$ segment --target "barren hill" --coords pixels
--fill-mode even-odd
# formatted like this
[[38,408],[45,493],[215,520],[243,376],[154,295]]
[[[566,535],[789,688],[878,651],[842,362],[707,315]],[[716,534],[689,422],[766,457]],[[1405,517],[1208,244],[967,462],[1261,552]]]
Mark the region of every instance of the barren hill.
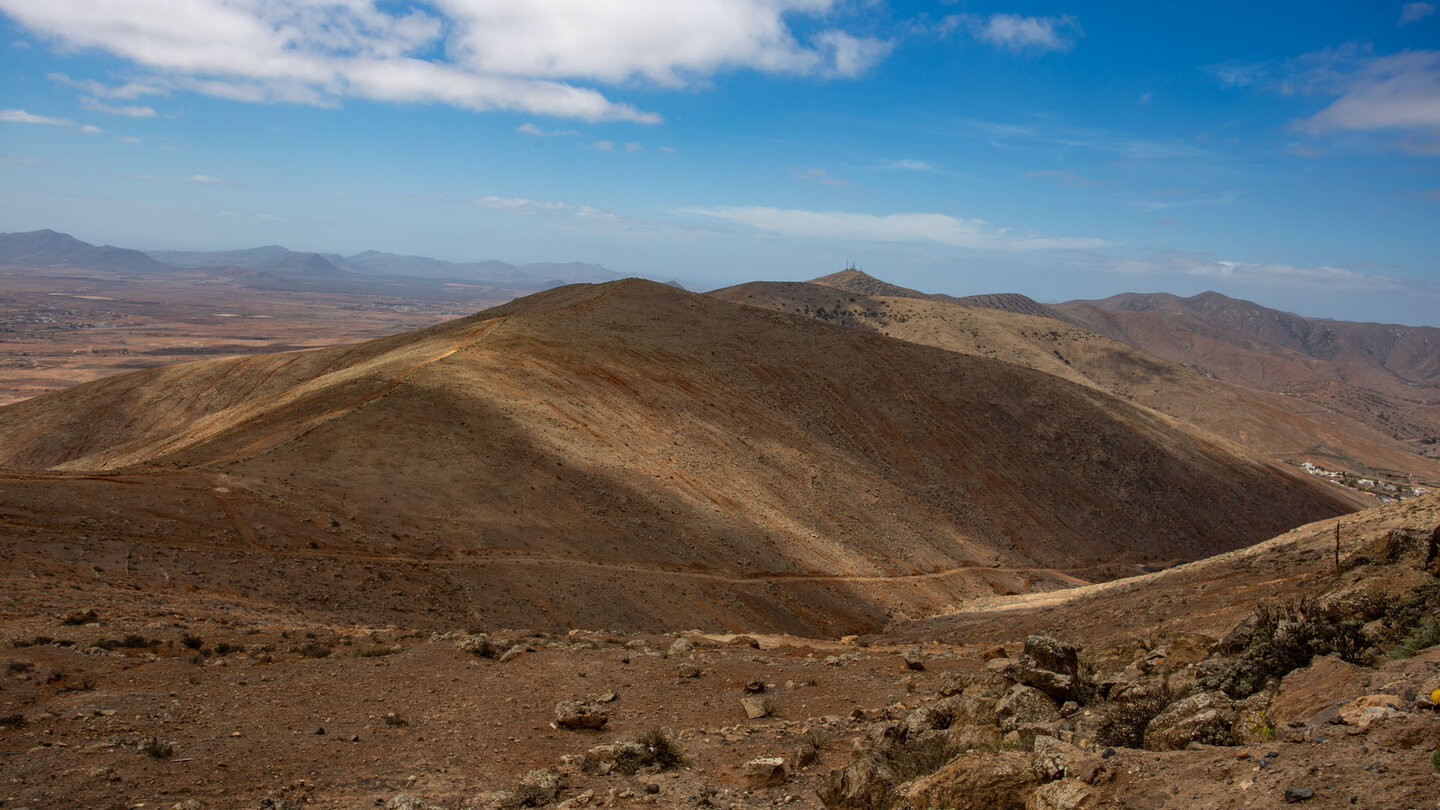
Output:
[[965,306],[999,310],[1065,321],[1065,317],[1053,309],[1024,295],[1016,293],[998,293],[956,297],[943,294],[927,293],[889,283],[853,268],[813,279],[807,283],[870,296],[917,299],[954,303]]
[[1170,360],[1201,368],[1219,378],[1298,397],[1327,412],[1343,415],[1439,458],[1440,454],[1440,328],[1311,319],[1210,292],[1186,299],[1166,294],[1128,294],[1097,301],[1073,301],[1056,308],[1076,323]]
[[1316,414],[1313,403],[1220,380],[1064,321],[1012,311],[976,307],[946,296],[870,295],[817,283],[750,283],[710,293],[732,301],[865,329],[940,348],[1020,364],[1137,402],[1276,458],[1304,460],[1361,471],[1416,476],[1422,481],[1440,481],[1440,464],[1413,453],[1410,448],[1369,425],[1338,414]]
[[1299,524],[1354,509],[1342,490],[1299,475],[1112,395],[1016,365],[950,352],[633,280],[552,290],[426,330],[355,346],[172,366],[89,383],[0,410],[0,528],[17,552],[77,566],[119,565],[161,588],[217,589],[268,604],[316,609],[347,620],[426,622],[476,620],[510,626],[720,627],[833,633],[878,626],[898,613],[918,614],[980,595],[1046,588],[1236,548]]

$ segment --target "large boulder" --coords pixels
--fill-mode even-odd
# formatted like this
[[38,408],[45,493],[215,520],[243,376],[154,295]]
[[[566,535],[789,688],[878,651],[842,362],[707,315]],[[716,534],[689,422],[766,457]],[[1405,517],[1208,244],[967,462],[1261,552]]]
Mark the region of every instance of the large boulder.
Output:
[[1281,680],[1278,691],[1267,712],[1268,719],[1283,733],[1286,729],[1326,724],[1338,716],[1338,709],[1365,693],[1369,672],[1334,655],[1314,658],[1309,666],[1292,671]]
[[947,729],[911,732],[906,723],[886,722],[872,725],[855,743],[855,753],[850,762],[823,777],[817,791],[822,803],[832,810],[883,810],[894,806],[899,788],[908,781],[934,772],[961,751],[977,743],[966,733],[978,729],[990,729],[990,742],[998,738],[998,731],[992,726],[958,726]]
[[1002,672],[1010,679],[1040,690],[1059,701],[1074,700],[1080,696],[1080,685],[1077,647],[1047,636],[1031,635],[1026,640],[1023,652],[1017,659],[996,659],[1009,661],[1003,665]]
[[945,808],[949,810],[1022,810],[1026,805],[1026,799],[1040,783],[1032,771],[1029,754],[1017,752],[968,753],[955,758],[933,774],[917,779],[903,791],[903,797],[899,806],[908,810],[925,810],[929,808]]
[[1087,810],[1101,806],[1102,801],[1098,791],[1079,780],[1069,779],[1046,784],[1032,793],[1027,800],[1025,806],[1026,810]]
[[1045,729],[1052,727],[1060,722],[1061,716],[1057,704],[1045,693],[1036,688],[1017,683],[997,704],[995,710],[995,720],[1003,731]]
[[1191,742],[1214,745],[1233,745],[1232,729],[1237,713],[1235,702],[1222,692],[1211,691],[1197,694],[1171,704],[1150,721],[1144,733],[1144,746],[1152,750],[1176,750],[1185,748]]

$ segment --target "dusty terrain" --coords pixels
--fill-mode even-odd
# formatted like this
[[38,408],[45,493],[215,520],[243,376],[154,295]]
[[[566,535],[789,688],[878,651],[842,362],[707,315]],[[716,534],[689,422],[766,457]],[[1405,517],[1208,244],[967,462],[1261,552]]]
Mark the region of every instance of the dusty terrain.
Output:
[[554,289],[427,330],[349,347],[174,366],[77,386],[0,409],[0,503],[15,550],[57,566],[117,559],[195,588],[240,581],[251,592],[293,604],[333,606],[337,617],[387,612],[397,624],[428,616],[560,629],[585,621],[619,629],[724,629],[839,634],[878,627],[895,614],[922,615],[972,598],[1109,578],[1248,545],[1301,522],[1348,512],[1362,504],[1340,487],[1293,472],[1195,429],[1109,395],[1025,368],[725,302],[648,282],[628,281]]
[[[1257,388],[1247,379],[1231,381],[1198,371],[1193,358],[1177,360],[1162,352],[1150,353],[1082,327],[1058,319],[1064,315],[1019,296],[980,296],[963,299],[917,293],[852,271],[804,283],[755,282],[710,293],[734,302],[812,317],[962,353],[1004,360],[1097,388],[1151,408],[1279,460],[1311,463],[1403,484],[1440,482],[1440,463],[1416,451],[1424,448],[1343,409],[1324,408],[1312,399],[1272,388]],[[1423,389],[1414,389],[1411,396],[1423,396]]]
[[1415,453],[1440,458],[1440,329],[1305,318],[1211,292],[1187,298],[1164,294],[1126,294],[1098,301],[1073,301],[1056,307],[1064,317],[1095,332],[1119,339],[1158,356],[1202,370],[1217,377],[1267,391],[1283,393],[1367,425],[1408,445]]
[[0,269],[0,406],[75,384],[135,370],[196,360],[352,343],[416,329],[476,311],[509,298],[458,296],[453,300],[248,289],[194,274],[179,273],[149,278],[98,270],[32,270]]
[[[758,649],[728,635],[617,633],[593,628],[555,634],[436,623],[408,626],[331,621],[329,615],[228,591],[166,587],[133,570],[47,571],[6,551],[0,621],[7,672],[0,684],[0,799],[6,807],[378,807],[400,795],[446,809],[515,806],[517,786],[535,769],[547,769],[561,787],[546,804],[630,807],[820,807],[818,791],[853,761],[853,743],[964,686],[980,695],[994,683],[984,665],[999,644],[1014,657],[1029,633],[1050,633],[1075,643],[1099,666],[1138,655],[1161,673],[1192,661],[1262,601],[1334,589],[1332,520],[1298,529],[1259,546],[1143,577],[1049,595],[1000,598],[953,615],[894,627],[882,634],[836,641],[758,635]],[[1281,726],[1268,738],[1165,752],[1113,746],[1108,757],[1067,737],[1100,764],[1085,807],[1279,807],[1287,787],[1313,790],[1312,807],[1434,808],[1440,773],[1428,760],[1440,741],[1440,719],[1415,693],[1440,676],[1440,647],[1412,658],[1359,669],[1345,682],[1309,688],[1311,701],[1389,693],[1405,709],[1361,728],[1355,725]],[[577,757],[598,745],[626,741],[658,726],[683,751],[683,765],[606,774]],[[1342,555],[1347,559],[1394,528],[1440,525],[1440,500],[1433,496],[1344,518]],[[556,703],[608,694],[609,721],[599,732],[551,728]],[[1350,570],[1355,586],[1398,594],[1425,575],[1397,564]],[[760,756],[781,756],[790,764],[783,784],[757,788],[747,778],[746,763]],[[1002,741],[952,762],[1032,763],[1028,747]],[[482,629],[499,649],[520,648],[502,663],[457,646]],[[749,719],[741,703],[756,680],[771,716]],[[1020,807],[982,787],[961,807]],[[918,642],[924,669],[914,672],[905,659]],[[818,744],[818,759],[795,768],[807,744]],[[933,776],[920,779],[932,792],[950,789]],[[1026,794],[1044,781],[1025,775]]]

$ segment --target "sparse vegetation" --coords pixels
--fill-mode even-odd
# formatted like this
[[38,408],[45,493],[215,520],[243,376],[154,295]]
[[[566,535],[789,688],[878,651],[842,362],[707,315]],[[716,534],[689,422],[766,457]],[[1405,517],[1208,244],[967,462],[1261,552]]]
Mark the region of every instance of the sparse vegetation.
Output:
[[1149,723],[1171,703],[1173,697],[1168,687],[1162,687],[1144,696],[1116,701],[1107,705],[1096,733],[1096,743],[1103,746],[1138,748],[1143,747],[1144,733]]
[[1428,618],[1414,628],[1395,648],[1390,654],[1391,659],[1402,659],[1412,657],[1418,652],[1440,643],[1440,614]]
[[376,657],[384,657],[397,653],[399,648],[381,645],[360,648],[356,653],[357,657],[363,657],[367,658]]
[[645,732],[635,739],[636,747],[625,747],[615,758],[615,769],[622,774],[631,775],[643,768],[653,766],[662,771],[676,768],[685,763],[684,751],[663,730],[656,728]]
[[1278,603],[1262,603],[1256,608],[1253,632],[1246,648],[1232,665],[1212,672],[1204,680],[1203,686],[1223,691],[1234,698],[1243,698],[1255,693],[1269,680],[1282,678],[1291,671],[1308,665],[1314,656],[1334,654],[1351,663],[1362,663],[1370,643],[1362,630],[1365,617],[1335,606],[1324,608],[1313,598],[1301,597]]
[[183,634],[180,639],[182,646],[192,650],[200,650],[203,646],[203,640],[198,636],[190,634]]
[[226,642],[222,642],[215,645],[215,654],[223,656],[233,653],[243,652],[245,649],[244,645],[234,645]]
[[329,656],[332,652],[332,648],[316,642],[310,642],[298,648],[296,651],[305,657],[312,658],[324,658]]
[[8,662],[6,669],[8,675],[16,675],[26,673],[32,671],[34,667],[32,663],[27,661],[16,660]]
[[0,728],[20,728],[26,723],[23,714],[17,712],[3,715],[0,715]]

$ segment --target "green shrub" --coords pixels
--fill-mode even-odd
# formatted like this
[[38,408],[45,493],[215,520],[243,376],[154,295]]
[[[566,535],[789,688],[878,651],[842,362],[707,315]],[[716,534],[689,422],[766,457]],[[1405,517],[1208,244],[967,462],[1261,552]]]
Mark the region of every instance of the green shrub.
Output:
[[304,645],[296,650],[303,656],[313,658],[323,658],[329,656],[333,650],[329,647],[315,642],[311,642]]
[[1390,654],[1389,658],[1396,659],[1410,658],[1420,651],[1440,643],[1440,615],[1430,617],[1415,627],[1396,647]]
[[203,640],[198,636],[190,634],[184,634],[180,640],[183,646],[192,650],[199,650],[203,645]]

